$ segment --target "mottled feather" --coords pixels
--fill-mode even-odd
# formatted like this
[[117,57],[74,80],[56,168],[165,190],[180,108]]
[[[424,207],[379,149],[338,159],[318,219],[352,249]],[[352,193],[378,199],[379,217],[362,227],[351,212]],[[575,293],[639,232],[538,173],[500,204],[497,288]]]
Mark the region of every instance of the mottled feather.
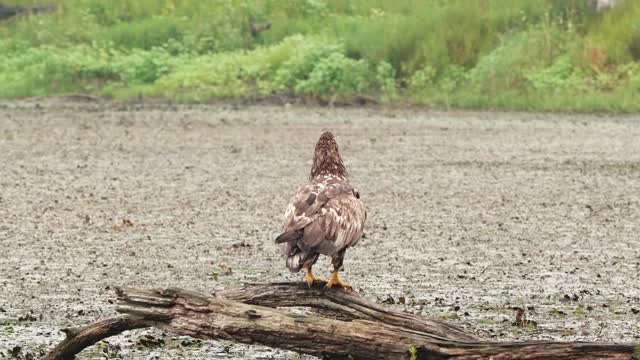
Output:
[[309,268],[317,260],[319,253],[334,258],[334,266],[341,267],[345,249],[356,244],[362,236],[367,213],[365,208],[359,199],[359,194],[348,182],[346,169],[342,163],[333,135],[325,132],[317,144],[311,176],[311,182],[299,188],[287,208],[283,225],[283,233],[276,239],[276,243],[283,243],[283,252],[287,257],[287,267],[294,273],[303,268]]

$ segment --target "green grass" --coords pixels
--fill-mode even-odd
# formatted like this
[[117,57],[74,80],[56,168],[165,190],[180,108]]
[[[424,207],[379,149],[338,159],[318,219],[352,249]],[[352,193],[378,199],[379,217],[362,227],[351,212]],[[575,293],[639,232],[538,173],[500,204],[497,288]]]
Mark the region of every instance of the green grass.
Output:
[[[490,0],[484,1],[442,0],[301,0],[295,1],[261,0],[252,1],[230,0],[57,0],[58,12],[20,17],[0,26],[0,97],[13,98],[80,92],[123,98],[151,97],[175,101],[194,102],[278,95],[347,100],[361,94],[387,102],[401,101],[440,107],[558,111],[640,111],[640,5],[639,1],[628,1],[621,7],[598,15],[582,0]],[[251,22],[270,22],[272,28],[254,36],[250,29]],[[6,2],[32,6],[40,2],[31,0]]]

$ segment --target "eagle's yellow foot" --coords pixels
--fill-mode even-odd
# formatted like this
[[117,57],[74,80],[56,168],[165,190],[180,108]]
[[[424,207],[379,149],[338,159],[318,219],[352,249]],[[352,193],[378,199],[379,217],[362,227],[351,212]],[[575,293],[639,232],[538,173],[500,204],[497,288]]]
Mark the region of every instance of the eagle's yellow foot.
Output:
[[327,282],[326,286],[327,288],[331,288],[336,285],[346,290],[352,290],[352,287],[341,280],[337,271],[333,271],[331,279]]
[[311,269],[309,268],[310,269],[306,269],[305,268],[306,272],[304,279],[304,280],[310,288],[314,282],[319,281],[317,282],[323,281],[321,278],[314,276]]

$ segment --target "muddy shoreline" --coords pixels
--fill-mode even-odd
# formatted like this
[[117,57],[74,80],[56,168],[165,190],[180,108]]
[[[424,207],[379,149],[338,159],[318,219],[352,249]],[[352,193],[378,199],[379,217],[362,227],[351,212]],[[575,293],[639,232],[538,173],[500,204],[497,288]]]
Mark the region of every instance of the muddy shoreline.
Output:
[[[319,107],[218,105],[198,106],[47,101],[0,102],[0,304],[0,359],[17,346],[36,356],[63,338],[60,328],[80,325],[113,315],[113,286],[179,286],[207,293],[248,281],[297,280],[303,275],[288,273],[273,241],[278,232],[284,208],[296,187],[307,179],[314,142],[324,128],[335,131],[352,178],[370,212],[365,237],[345,258],[345,278],[364,296],[413,313],[448,320],[488,340],[551,339],[639,343],[640,339],[640,115],[604,115],[453,112],[377,107],[328,109]],[[179,338],[151,330],[129,332],[80,354],[80,359],[103,357],[132,359],[297,358],[295,354],[254,346]],[[538,322],[538,328],[516,328],[513,307],[527,307],[527,317]],[[319,269],[326,278],[330,268],[328,259],[319,260]]]

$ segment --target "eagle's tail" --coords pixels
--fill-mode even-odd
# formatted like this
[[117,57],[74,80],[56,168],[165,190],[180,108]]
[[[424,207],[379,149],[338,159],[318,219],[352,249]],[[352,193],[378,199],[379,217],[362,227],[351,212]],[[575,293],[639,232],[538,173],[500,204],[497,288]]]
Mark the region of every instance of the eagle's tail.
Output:
[[319,255],[315,253],[304,251],[298,246],[298,241],[302,239],[304,234],[304,230],[291,230],[293,231],[288,231],[281,234],[276,238],[276,243],[283,244],[284,254],[287,256],[286,263],[287,268],[292,272],[297,272],[304,268],[308,268],[316,262]]
[[277,237],[275,241],[277,244],[282,243],[292,243],[296,242],[302,238],[303,236],[303,231],[299,230],[294,230],[292,231],[288,231],[281,234]]
[[297,272],[304,268],[305,269],[309,269],[317,260],[320,254],[316,253],[312,253],[304,252],[298,249],[291,255],[287,256],[286,263],[287,268],[293,273]]

